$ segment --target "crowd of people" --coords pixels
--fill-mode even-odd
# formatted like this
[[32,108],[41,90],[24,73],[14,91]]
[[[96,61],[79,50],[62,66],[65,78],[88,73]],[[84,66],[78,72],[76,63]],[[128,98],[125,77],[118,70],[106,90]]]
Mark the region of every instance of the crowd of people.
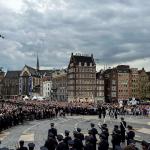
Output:
[[[44,119],[49,119],[54,118],[58,116],[73,115],[98,115],[100,119],[102,116],[105,120],[106,115],[109,115],[111,118],[118,119],[118,115],[134,115],[138,116],[139,115],[143,116],[148,117],[150,110],[150,105],[124,106],[121,107],[117,104],[111,104],[113,105],[106,104],[100,105],[96,105],[92,103],[74,103],[47,101],[21,101],[9,100],[7,101],[0,101],[0,132],[18,124],[23,124],[25,120]],[[107,150],[110,146],[109,138],[110,136],[107,124],[99,125],[101,132],[99,133],[94,124],[91,124],[91,130],[88,131],[88,136],[83,135],[80,128],[73,132],[73,137],[69,136],[70,131],[65,131],[65,138],[63,135],[57,134],[57,130],[54,127],[54,122],[48,132],[48,137],[44,146],[40,149],[51,150],[96,150],[97,146],[97,135],[99,135],[100,141],[98,144],[98,150]],[[135,139],[134,141],[135,133],[132,126],[127,126],[126,122],[125,122],[123,116],[121,119],[120,126],[116,125],[115,124],[114,129],[111,135],[112,136],[111,141],[113,150],[122,150],[121,143],[127,142],[127,146],[123,150],[134,150],[139,149],[135,145]],[[34,149],[34,143],[29,143],[29,148],[24,147],[24,141],[20,141],[20,148],[17,150],[25,150],[29,149],[30,150]],[[150,150],[149,142],[142,141],[142,150]],[[126,127],[128,130],[127,132]]]
[[46,119],[56,117],[59,115],[61,116],[70,115],[99,115],[100,119],[103,115],[104,119],[106,115],[108,115],[112,118],[113,118],[117,119],[118,115],[134,115],[139,116],[139,115],[147,117],[150,113],[150,106],[148,105],[126,106],[121,107],[117,104],[112,105],[106,104],[98,106],[92,103],[79,103],[69,102],[71,103],[66,102],[46,101],[35,101],[37,100],[31,101],[24,101],[20,100],[20,101],[13,100],[9,100],[7,101],[0,101],[0,122],[1,126],[0,127],[0,131],[4,130],[16,125],[21,124],[26,120],[31,120],[38,119],[36,120],[42,119]]

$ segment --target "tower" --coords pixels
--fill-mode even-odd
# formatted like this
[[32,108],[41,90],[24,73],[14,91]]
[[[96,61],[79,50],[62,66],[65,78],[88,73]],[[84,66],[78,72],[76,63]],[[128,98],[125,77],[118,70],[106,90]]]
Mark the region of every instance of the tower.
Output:
[[39,61],[38,52],[37,55],[37,65],[36,68],[38,72],[40,68],[39,67]]

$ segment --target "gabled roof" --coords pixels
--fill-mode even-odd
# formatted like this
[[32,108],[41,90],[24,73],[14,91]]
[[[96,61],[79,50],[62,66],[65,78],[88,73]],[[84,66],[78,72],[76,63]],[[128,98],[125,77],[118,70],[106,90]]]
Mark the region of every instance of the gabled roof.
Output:
[[96,77],[97,79],[105,77],[104,76],[104,70],[100,70],[100,71],[96,73]]
[[150,72],[146,72],[149,78],[150,81]]
[[150,72],[146,72],[149,76],[150,76]]
[[7,71],[6,76],[5,74],[5,78],[19,78],[21,71]]
[[130,71],[130,67],[127,65],[119,65],[115,68],[117,72],[126,73],[126,72],[129,73]]
[[51,76],[54,71],[55,70],[39,70],[40,75],[45,76]]
[[86,56],[82,55],[74,55],[72,54],[71,56],[70,63],[74,63],[75,65],[79,65],[80,62],[82,66],[83,65],[86,63],[87,63],[87,67],[88,65],[89,67],[91,62],[93,66],[94,64],[95,66],[95,62],[93,56],[94,55],[88,56],[84,55]]
[[40,76],[39,72],[35,69],[29,66],[25,65],[26,68],[28,69],[32,76]]

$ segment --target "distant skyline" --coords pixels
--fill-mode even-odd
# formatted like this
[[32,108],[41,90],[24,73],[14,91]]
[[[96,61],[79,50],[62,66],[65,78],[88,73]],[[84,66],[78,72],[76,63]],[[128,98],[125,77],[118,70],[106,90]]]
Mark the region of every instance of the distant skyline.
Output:
[[35,67],[36,65],[36,55],[38,51],[41,69],[63,68],[67,67],[71,53],[78,53],[89,54],[93,53],[95,59],[101,60],[97,64],[97,70],[104,68],[104,64],[113,67],[122,64],[129,65],[132,67],[141,69],[143,66],[148,72],[150,69],[150,18],[150,1],[132,0],[117,0],[113,1],[105,0],[34,0],[0,0],[0,34],[4,36],[4,39],[0,38],[0,67],[4,67],[5,70],[20,70],[26,64]]

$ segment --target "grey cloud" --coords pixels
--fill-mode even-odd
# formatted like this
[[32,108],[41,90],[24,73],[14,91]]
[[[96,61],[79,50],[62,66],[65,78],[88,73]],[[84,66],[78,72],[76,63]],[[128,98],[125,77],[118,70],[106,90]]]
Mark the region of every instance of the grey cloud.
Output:
[[[7,42],[12,44],[1,45],[2,41],[0,38],[0,47],[1,51],[6,51],[5,53],[12,51],[14,52],[12,56],[1,53],[0,58],[1,56],[0,62],[4,67],[15,68],[20,68],[27,63],[32,66],[35,66],[36,59],[35,55],[38,50],[41,65],[47,67],[60,67],[67,66],[71,52],[81,51],[83,53],[93,53],[96,58],[102,60],[102,63],[115,64],[123,62],[129,62],[131,61],[150,57],[150,33],[149,29],[150,23],[150,1],[132,0],[118,0],[114,1],[106,0],[66,0],[35,0],[31,1],[27,0],[23,0],[25,6],[21,13],[17,13],[2,6],[0,6],[0,20],[1,24],[0,33],[4,33],[8,39]],[[20,45],[15,47],[16,43]],[[43,11],[41,7],[45,7]],[[17,59],[21,57],[21,60]]]

